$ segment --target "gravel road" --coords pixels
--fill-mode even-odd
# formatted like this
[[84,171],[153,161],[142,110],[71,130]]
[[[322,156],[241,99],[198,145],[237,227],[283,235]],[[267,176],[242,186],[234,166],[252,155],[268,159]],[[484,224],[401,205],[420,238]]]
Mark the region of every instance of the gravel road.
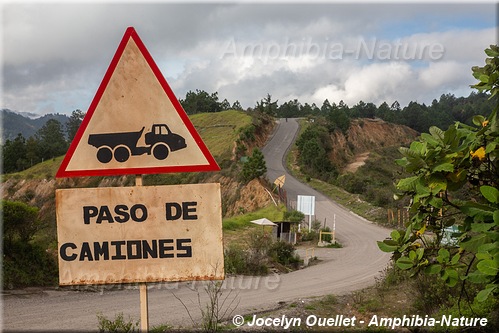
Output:
[[[376,241],[383,239],[389,235],[389,230],[377,226],[345,209],[316,191],[294,179],[284,168],[282,161],[286,151],[293,141],[298,129],[298,123],[293,119],[281,119],[273,136],[263,150],[268,168],[267,176],[272,181],[281,175],[286,174],[285,188],[290,200],[296,200],[296,195],[313,195],[316,199],[316,220],[325,221],[332,228],[333,216],[336,215],[336,237],[344,247],[340,249],[316,249],[315,254],[322,262],[304,269],[286,274],[263,277],[227,277],[223,285],[223,298],[228,303],[233,302],[231,308],[237,307],[231,314],[251,314],[278,307],[281,302],[290,302],[298,299],[329,294],[344,294],[374,284],[374,278],[385,267],[389,260],[389,254],[383,253],[377,248]],[[97,314],[100,313],[112,320],[119,312],[136,320],[140,319],[139,287],[132,285],[126,286],[103,286],[99,287],[42,289],[33,288],[3,292],[3,329],[7,331],[18,330],[22,331],[39,330],[48,331],[71,330],[96,330],[98,326]],[[198,323],[201,317],[200,305],[207,301],[207,295],[204,290],[205,282],[148,284],[149,308],[149,319],[150,327],[166,324],[187,327],[192,325],[191,318]]]

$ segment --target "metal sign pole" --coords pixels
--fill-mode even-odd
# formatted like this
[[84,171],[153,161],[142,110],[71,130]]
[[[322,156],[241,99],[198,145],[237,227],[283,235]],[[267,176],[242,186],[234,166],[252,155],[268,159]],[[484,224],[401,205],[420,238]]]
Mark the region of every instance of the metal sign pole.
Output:
[[[140,302],[141,324],[141,332],[148,332],[149,328],[148,307],[148,296],[147,283],[145,282],[140,282],[139,284],[140,296]],[[143,182],[142,175],[136,175],[135,181],[135,185],[138,186],[142,186]]]

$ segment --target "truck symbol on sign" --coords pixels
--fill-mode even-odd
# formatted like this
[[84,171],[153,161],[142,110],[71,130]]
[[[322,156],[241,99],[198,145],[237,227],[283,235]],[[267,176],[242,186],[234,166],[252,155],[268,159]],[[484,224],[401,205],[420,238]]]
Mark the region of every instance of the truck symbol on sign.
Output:
[[187,146],[183,137],[170,131],[169,127],[164,124],[154,124],[150,132],[145,134],[145,142],[147,146],[136,146],[146,127],[143,127],[140,131],[134,132],[109,133],[97,134],[90,134],[88,140],[88,144],[97,148],[97,160],[102,163],[107,163],[111,161],[113,157],[119,162],[124,162],[128,160],[130,156],[134,156],[146,154],[151,156],[151,152],[157,160],[163,160],[167,158],[170,152],[186,148]]

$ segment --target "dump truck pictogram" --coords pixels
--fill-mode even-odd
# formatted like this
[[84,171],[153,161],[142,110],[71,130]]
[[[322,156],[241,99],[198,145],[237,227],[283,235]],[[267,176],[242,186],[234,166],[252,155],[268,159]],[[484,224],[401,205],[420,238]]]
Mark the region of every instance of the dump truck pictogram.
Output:
[[126,162],[131,156],[144,155],[142,154],[152,155],[158,160],[163,160],[167,158],[170,153],[187,147],[185,139],[181,136],[172,132],[166,124],[153,124],[150,132],[146,133],[144,137],[146,146],[136,146],[145,129],[145,125],[140,131],[132,132],[90,134],[88,140],[88,144],[97,148],[97,160],[102,163],[109,163],[113,158],[119,162]]

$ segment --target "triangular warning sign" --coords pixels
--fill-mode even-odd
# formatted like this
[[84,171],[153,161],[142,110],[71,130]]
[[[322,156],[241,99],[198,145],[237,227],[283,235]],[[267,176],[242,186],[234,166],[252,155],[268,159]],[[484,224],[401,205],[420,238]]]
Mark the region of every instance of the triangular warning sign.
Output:
[[183,109],[157,66],[133,27],[128,27],[84,119],[55,177],[92,176],[181,172],[216,171],[220,169]]

